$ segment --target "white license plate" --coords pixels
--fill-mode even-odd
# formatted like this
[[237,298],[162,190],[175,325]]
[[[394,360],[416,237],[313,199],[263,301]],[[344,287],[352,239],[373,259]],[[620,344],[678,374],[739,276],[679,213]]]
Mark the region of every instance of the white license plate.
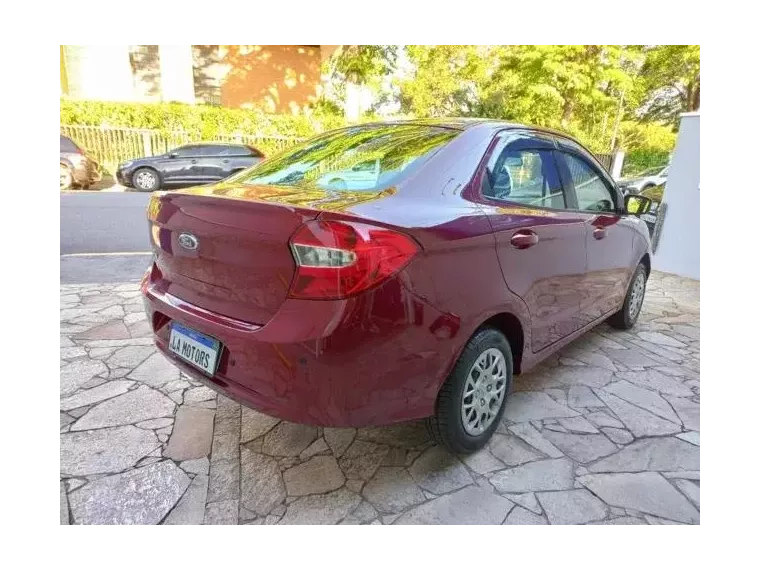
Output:
[[643,214],[641,217],[642,220],[649,223],[656,223],[656,215],[652,214]]
[[221,352],[221,346],[219,341],[195,331],[176,322],[172,322],[171,328],[169,346],[170,351],[208,375],[213,376],[218,362],[218,358]]

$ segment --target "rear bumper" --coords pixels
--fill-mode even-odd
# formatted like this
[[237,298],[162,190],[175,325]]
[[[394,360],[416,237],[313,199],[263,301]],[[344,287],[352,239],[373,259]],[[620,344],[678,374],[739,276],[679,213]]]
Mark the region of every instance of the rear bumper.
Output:
[[[209,312],[171,296],[169,284],[156,277],[154,270],[143,279],[142,290],[146,309],[157,347],[184,372],[224,395],[268,415],[298,423],[338,427],[357,427],[386,424],[425,417],[433,414],[438,390],[459,348],[448,331],[456,328],[443,314],[421,301],[392,279],[366,295],[340,301],[310,301],[287,299],[275,316],[264,326],[254,325]],[[206,376],[171,353],[168,348],[170,324],[174,320],[219,340],[223,346],[218,369],[213,377]]]

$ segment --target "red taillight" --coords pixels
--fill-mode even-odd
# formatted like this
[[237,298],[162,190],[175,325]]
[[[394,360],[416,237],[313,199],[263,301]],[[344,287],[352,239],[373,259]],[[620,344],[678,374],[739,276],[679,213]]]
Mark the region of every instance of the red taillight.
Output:
[[376,285],[386,278],[402,269],[419,250],[415,242],[405,235],[391,230],[362,223],[314,220],[306,223],[298,229],[291,239],[290,244],[296,263],[296,273],[289,292],[290,297],[316,299],[333,299],[349,297]]

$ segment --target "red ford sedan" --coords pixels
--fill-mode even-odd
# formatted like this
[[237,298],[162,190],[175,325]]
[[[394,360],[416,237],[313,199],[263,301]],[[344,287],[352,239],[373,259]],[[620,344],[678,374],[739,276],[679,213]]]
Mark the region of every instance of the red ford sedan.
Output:
[[157,346],[183,370],[214,389],[256,410],[293,422],[330,426],[369,426],[427,417],[433,436],[456,452],[471,452],[483,446],[495,430],[504,411],[512,379],[604,320],[621,329],[633,326],[641,308],[650,267],[650,245],[646,224],[638,218],[650,205],[644,196],[623,197],[606,171],[586,149],[565,134],[508,123],[480,120],[439,120],[358,125],[321,135],[216,185],[153,194],[148,214],[155,259],[141,286]]

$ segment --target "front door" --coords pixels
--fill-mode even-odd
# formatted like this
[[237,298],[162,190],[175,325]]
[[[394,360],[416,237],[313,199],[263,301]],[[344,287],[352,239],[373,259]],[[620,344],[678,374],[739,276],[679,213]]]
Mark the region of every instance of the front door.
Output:
[[586,215],[571,210],[561,183],[553,152],[555,144],[552,138],[535,132],[510,130],[502,134],[491,152],[481,179],[481,199],[494,230],[499,261],[507,287],[525,301],[531,316],[531,351],[537,352],[577,330],[579,326],[580,296],[579,285],[583,278],[586,262]]
[[581,152],[560,142],[560,150],[557,154],[561,175],[573,194],[584,220],[586,247],[586,275],[581,286],[582,292],[580,314],[582,323],[587,324],[620,308],[624,300],[631,275],[631,260],[635,230],[634,223],[622,213],[622,197],[613,184],[591,160]]
[[163,182],[170,184],[193,183],[196,179],[198,173],[196,165],[198,156],[200,152],[198,145],[188,145],[175,149],[163,157],[159,159],[158,164]]

